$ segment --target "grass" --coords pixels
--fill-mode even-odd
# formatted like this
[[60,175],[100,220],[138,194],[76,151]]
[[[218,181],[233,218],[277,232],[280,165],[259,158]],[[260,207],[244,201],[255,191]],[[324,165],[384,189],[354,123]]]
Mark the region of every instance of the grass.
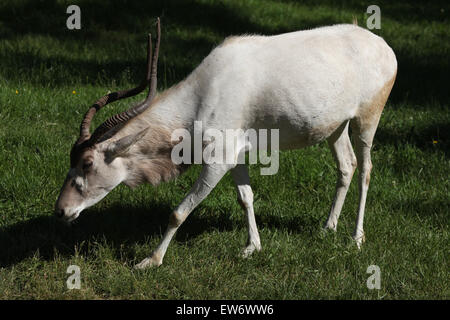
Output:
[[[80,119],[91,102],[108,91],[131,86],[142,78],[145,55],[145,36],[156,16],[162,16],[163,34],[159,79],[160,91],[184,78],[214,46],[230,34],[251,33],[273,34],[335,23],[350,22],[355,15],[363,26],[368,3],[357,1],[338,3],[330,1],[214,1],[210,0],[133,2],[129,1],[3,1],[0,5],[0,174],[0,299],[446,299],[450,297],[448,255],[449,251],[450,127],[448,78],[450,41],[449,6],[447,2],[434,1],[413,7],[401,2],[378,1],[382,14],[382,29],[374,31],[383,36],[397,54],[399,69],[396,83],[379,125],[372,154],[374,164],[366,211],[365,228],[367,241],[359,253],[350,237],[356,216],[358,194],[355,178],[349,191],[336,234],[321,234],[320,229],[327,216],[333,195],[336,176],[334,163],[326,142],[306,149],[281,153],[279,174],[260,177],[258,165],[250,167],[255,199],[254,205],[264,251],[245,261],[238,256],[247,236],[244,214],[237,203],[232,179],[227,175],[213,192],[191,215],[176,235],[161,267],[138,272],[131,267],[148,255],[158,242],[166,226],[169,213],[180,202],[200,172],[196,165],[177,180],[155,187],[144,185],[132,191],[121,185],[100,203],[85,212],[71,229],[61,225],[52,217],[53,206],[69,166],[69,150],[77,136]],[[70,31],[65,28],[66,6],[77,3],[82,9],[82,30]],[[81,266],[81,290],[67,290],[66,283],[68,265]],[[381,290],[369,290],[366,285],[368,266],[375,264],[381,269]],[[142,97],[138,97],[109,106],[95,120],[95,125]]]

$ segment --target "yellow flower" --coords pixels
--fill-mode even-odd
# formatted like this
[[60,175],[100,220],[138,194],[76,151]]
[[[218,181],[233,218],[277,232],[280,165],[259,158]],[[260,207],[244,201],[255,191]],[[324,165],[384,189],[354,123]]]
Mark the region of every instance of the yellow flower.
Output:
[[74,94],[76,94],[76,91],[74,90],[71,92]]
[[15,92],[17,95],[19,93],[17,89]]
[[437,140],[433,140],[433,144],[437,144],[439,142]]

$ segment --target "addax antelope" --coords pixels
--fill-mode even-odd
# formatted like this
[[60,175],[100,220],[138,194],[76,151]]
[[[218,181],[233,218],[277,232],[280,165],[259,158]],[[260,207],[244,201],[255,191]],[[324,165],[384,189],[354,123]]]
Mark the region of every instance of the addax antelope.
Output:
[[[363,223],[366,200],[372,166],[370,151],[381,114],[396,77],[397,65],[395,54],[382,38],[356,25],[337,25],[271,36],[241,36],[228,38],[211,52],[185,80],[156,96],[157,63],[160,44],[160,24],[158,19],[156,47],[152,55],[150,36],[146,76],[142,84],[133,89],[111,93],[98,100],[86,113],[81,123],[80,134],[70,153],[70,168],[56,203],[55,214],[68,223],[77,218],[82,210],[95,204],[121,183],[133,187],[144,182],[154,185],[178,176],[189,164],[172,162],[171,153],[178,141],[171,134],[181,128],[193,133],[194,123],[201,122],[203,131],[213,128],[222,131],[229,129],[279,129],[279,146],[281,150],[301,148],[327,140],[337,165],[338,176],[335,196],[325,225],[327,229],[336,230],[338,220],[354,171],[358,166],[359,204],[353,237],[359,248],[364,239]],[[243,253],[246,257],[261,248],[253,207],[253,197],[248,170],[245,164],[234,162],[203,163],[200,176],[182,202],[171,212],[167,229],[160,243],[150,256],[135,267],[141,268],[160,265],[170,242],[176,231],[194,209],[211,191],[229,170],[237,187],[237,197],[246,213],[248,224],[248,241]],[[108,103],[138,94],[148,86],[150,91],[143,102],[107,120],[90,134],[91,121],[96,112]],[[252,148],[242,138],[233,147],[234,158]],[[349,136],[349,125],[352,129],[355,154]]]

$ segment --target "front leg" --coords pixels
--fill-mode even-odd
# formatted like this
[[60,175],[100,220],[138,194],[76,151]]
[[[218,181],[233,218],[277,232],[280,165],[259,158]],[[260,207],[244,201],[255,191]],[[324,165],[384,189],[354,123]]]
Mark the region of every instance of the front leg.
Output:
[[260,239],[255,219],[254,211],[253,206],[253,193],[250,185],[250,181],[248,169],[244,164],[238,164],[235,168],[231,170],[232,177],[236,185],[238,196],[238,200],[242,207],[246,213],[247,217],[248,231],[248,239],[247,244],[243,251],[242,256],[245,258],[251,256],[254,251],[260,251],[261,249]]
[[188,194],[181,203],[170,216],[168,226],[162,240],[150,256],[135,266],[135,268],[142,269],[151,266],[157,266],[161,265],[165,254],[172,238],[181,224],[185,221],[188,216],[202,200],[206,198],[206,197],[231,167],[223,164],[206,164],[203,167],[200,175]]

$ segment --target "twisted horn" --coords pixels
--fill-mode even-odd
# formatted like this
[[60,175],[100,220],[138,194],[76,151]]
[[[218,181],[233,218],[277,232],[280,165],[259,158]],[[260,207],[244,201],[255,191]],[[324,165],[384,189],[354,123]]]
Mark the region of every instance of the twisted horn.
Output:
[[80,130],[80,137],[77,142],[77,144],[81,144],[90,138],[90,125],[93,118],[97,111],[105,106],[110,103],[118,100],[136,95],[143,91],[146,87],[150,79],[152,49],[151,44],[151,34],[148,35],[147,60],[147,68],[146,77],[141,83],[141,84],[134,88],[110,93],[102,97],[93,104],[86,113],[81,123]]
[[[150,105],[156,95],[157,87],[157,67],[159,52],[161,33],[160,20],[158,17],[157,22],[157,40],[155,50],[151,59],[151,71],[149,80],[146,80],[149,86],[149,91],[147,97],[143,102],[125,111],[115,115],[106,120],[106,121],[95,130],[89,140],[89,144],[92,145],[100,141],[103,141],[109,138],[113,135],[128,121],[145,111]],[[149,68],[147,72],[150,72]],[[104,135],[108,132],[108,135]]]

